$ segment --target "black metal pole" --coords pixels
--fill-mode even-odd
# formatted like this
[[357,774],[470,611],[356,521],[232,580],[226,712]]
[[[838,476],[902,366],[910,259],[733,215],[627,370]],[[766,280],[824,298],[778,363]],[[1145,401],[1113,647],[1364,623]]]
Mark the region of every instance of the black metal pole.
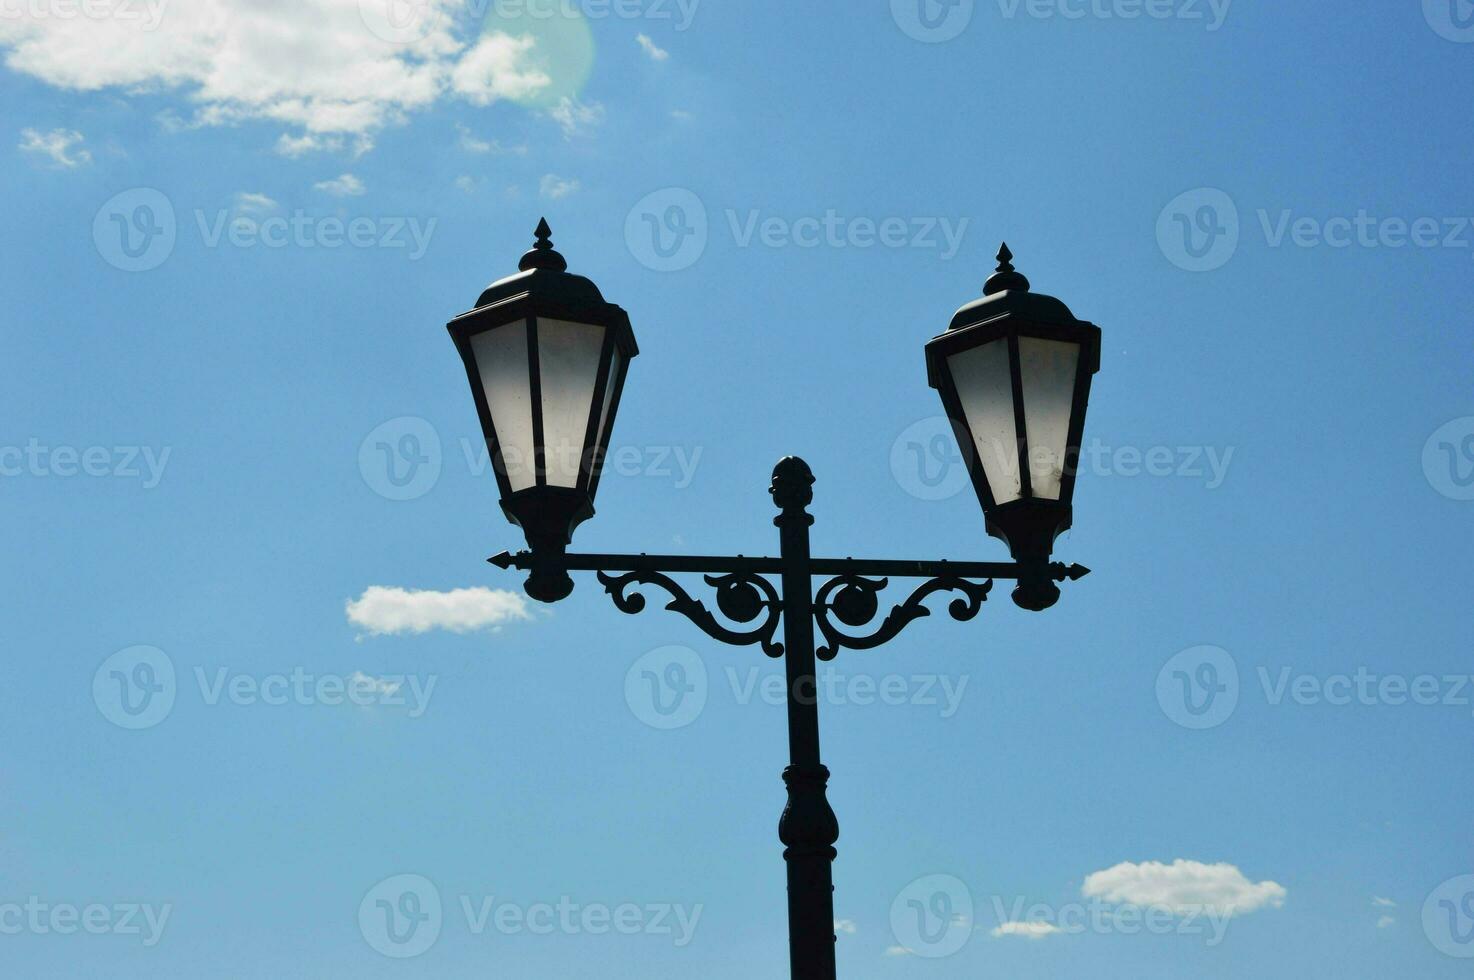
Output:
[[812,498],[813,475],[806,463],[797,457],[785,457],[774,469],[770,491],[781,513],[773,521],[780,531],[783,615],[790,764],[783,773],[788,799],[779,823],[779,837],[783,844],[787,873],[791,977],[795,980],[832,980],[835,976],[835,948],[832,869],[838,832],[837,820],[825,796],[829,771],[820,760],[809,531],[814,519],[805,511]]

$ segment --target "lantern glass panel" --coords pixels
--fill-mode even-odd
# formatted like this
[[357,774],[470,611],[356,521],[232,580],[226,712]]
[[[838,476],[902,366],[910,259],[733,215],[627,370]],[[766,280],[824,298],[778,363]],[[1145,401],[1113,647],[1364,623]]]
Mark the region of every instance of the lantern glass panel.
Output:
[[1000,339],[950,355],[948,366],[978,458],[996,503],[1000,505],[1019,499],[1022,494],[1012,383],[1007,339]]
[[601,326],[539,317],[537,324],[538,356],[541,386],[544,462],[547,485],[571,488],[578,486],[589,420],[592,411],[605,332]]
[[492,419],[499,451],[512,493],[535,486],[536,480],[526,321],[517,321],[476,335],[470,340],[488,411]]
[[1080,344],[1021,335],[1018,341],[1031,485],[1034,497],[1049,500],[1059,500],[1064,469],[1080,352]]
[[616,386],[619,378],[623,357],[617,346],[612,353],[608,378],[604,392],[599,424],[596,436],[600,444],[607,445],[609,435],[610,413]]

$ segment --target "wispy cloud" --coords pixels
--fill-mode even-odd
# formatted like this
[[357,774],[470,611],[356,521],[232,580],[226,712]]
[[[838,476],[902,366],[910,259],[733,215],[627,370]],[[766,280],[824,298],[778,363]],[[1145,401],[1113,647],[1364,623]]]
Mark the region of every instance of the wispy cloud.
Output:
[[606,114],[602,104],[596,102],[584,103],[572,98],[565,96],[547,113],[561,128],[566,138],[584,135],[603,121]]
[[857,933],[857,925],[853,920],[845,919],[836,919],[834,923],[835,932],[852,935]]
[[1383,897],[1378,897],[1374,896],[1372,900],[1372,906],[1380,908],[1393,908],[1397,907],[1397,902]]
[[1178,858],[1170,864],[1152,861],[1140,863],[1124,862],[1105,870],[1092,873],[1085,878],[1082,891],[1085,896],[1141,906],[1164,907],[1178,913],[1207,912],[1224,917],[1252,912],[1262,907],[1282,907],[1287,894],[1282,886],[1272,881],[1251,882],[1236,866],[1226,863],[1207,864]]
[[350,145],[342,136],[310,133],[296,134],[285,133],[280,135],[274,149],[280,155],[295,159],[311,153],[326,152],[341,152],[348,146],[354,159],[364,156],[374,148],[375,140],[369,133],[361,133],[354,136]]
[[235,221],[258,227],[261,220],[279,209],[279,203],[267,195],[253,192],[238,192],[233,199],[232,215]]
[[235,210],[239,213],[250,215],[267,213],[276,210],[279,205],[275,200],[265,194],[249,192],[239,192],[235,198]]
[[1376,924],[1379,929],[1388,927],[1396,923],[1395,917],[1388,915],[1384,915],[1379,917]]
[[339,197],[361,196],[366,192],[366,188],[360,179],[350,173],[345,173],[336,178],[314,184],[314,189]]
[[439,630],[460,633],[497,629],[507,623],[532,619],[526,600],[517,593],[480,587],[446,591],[412,590],[395,587],[371,586],[357,599],[347,601],[345,608],[349,622],[373,635],[417,633]]
[[60,128],[44,133],[28,127],[21,132],[20,150],[49,160],[54,166],[64,169],[74,169],[92,161],[92,154],[82,146],[85,138],[80,132]]
[[494,148],[494,143],[478,138],[465,124],[456,123],[456,128],[459,135],[459,143],[462,149],[472,153],[490,153]]
[[991,931],[990,935],[996,938],[1007,936],[1015,936],[1033,940],[1038,940],[1061,931],[1059,927],[1051,923],[1040,921],[1008,921],[1000,924]]
[[576,179],[560,177],[554,174],[546,174],[540,179],[539,192],[545,199],[556,200],[566,197],[580,189],[580,182]]
[[905,956],[914,955],[914,951],[902,945],[894,945],[887,947],[884,951],[884,955],[889,956]]
[[275,150],[278,154],[290,158],[296,158],[315,152],[341,150],[343,145],[340,137],[307,133],[296,135],[283,133],[278,139]]
[[391,696],[398,692],[403,685],[403,679],[393,680],[375,677],[366,674],[361,671],[354,671],[350,678],[351,683],[357,687],[378,696]]
[[648,35],[641,33],[636,35],[636,40],[644,52],[653,60],[658,62],[667,60],[669,57],[669,52],[659,47]]
[[468,127],[461,123],[457,123],[456,128],[459,138],[459,146],[468,153],[501,155],[502,154],[526,155],[528,149],[526,145],[504,146],[497,140],[489,140],[481,138]]

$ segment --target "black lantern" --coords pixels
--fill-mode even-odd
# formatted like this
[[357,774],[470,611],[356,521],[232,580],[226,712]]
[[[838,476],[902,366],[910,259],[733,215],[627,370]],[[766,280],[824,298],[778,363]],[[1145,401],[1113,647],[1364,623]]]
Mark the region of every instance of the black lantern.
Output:
[[501,493],[501,505],[509,521],[522,527],[535,560],[526,583],[528,595],[549,603],[567,596],[573,587],[562,561],[575,527],[593,514],[593,503],[628,365],[638,351],[627,314],[618,306],[606,302],[592,280],[568,273],[566,260],[553,248],[548,224],[542,219],[536,230],[536,245],[521,258],[518,274],[500,280],[485,288],[474,309],[451,320],[447,326],[464,363]]
[[940,394],[985,513],[987,532],[1007,543],[1016,561],[1030,570],[1014,591],[1013,598],[1021,607],[1038,610],[1052,606],[1060,594],[1047,570],[1054,540],[1072,524],[1071,504],[1092,375],[1099,369],[1100,331],[1096,325],[1076,319],[1062,301],[1029,291],[1029,281],[1013,268],[1006,243],[998,254],[999,267],[985,284],[983,297],[959,309],[946,332],[926,344],[929,382]]

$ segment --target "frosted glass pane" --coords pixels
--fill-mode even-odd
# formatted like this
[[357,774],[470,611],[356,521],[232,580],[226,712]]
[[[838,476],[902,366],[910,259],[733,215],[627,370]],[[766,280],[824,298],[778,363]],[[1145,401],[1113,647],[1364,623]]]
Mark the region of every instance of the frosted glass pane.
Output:
[[996,503],[1002,504],[1021,498],[1021,478],[1018,461],[1018,448],[1007,341],[999,340],[957,353],[948,358],[948,364],[977,453]]
[[1080,347],[1075,343],[1026,337],[1019,337],[1019,354],[1032,491],[1035,498],[1059,500]]
[[611,425],[609,415],[622,361],[622,353],[616,348],[612,354],[607,385],[604,393],[599,424],[596,436],[607,443],[609,436],[608,427]]
[[535,465],[526,323],[520,320],[477,335],[470,339],[483,391],[512,491],[522,490],[535,485]]
[[538,352],[541,382],[544,456],[547,482],[550,486],[573,487],[577,486],[591,411],[605,329],[596,325],[540,318],[537,322]]

